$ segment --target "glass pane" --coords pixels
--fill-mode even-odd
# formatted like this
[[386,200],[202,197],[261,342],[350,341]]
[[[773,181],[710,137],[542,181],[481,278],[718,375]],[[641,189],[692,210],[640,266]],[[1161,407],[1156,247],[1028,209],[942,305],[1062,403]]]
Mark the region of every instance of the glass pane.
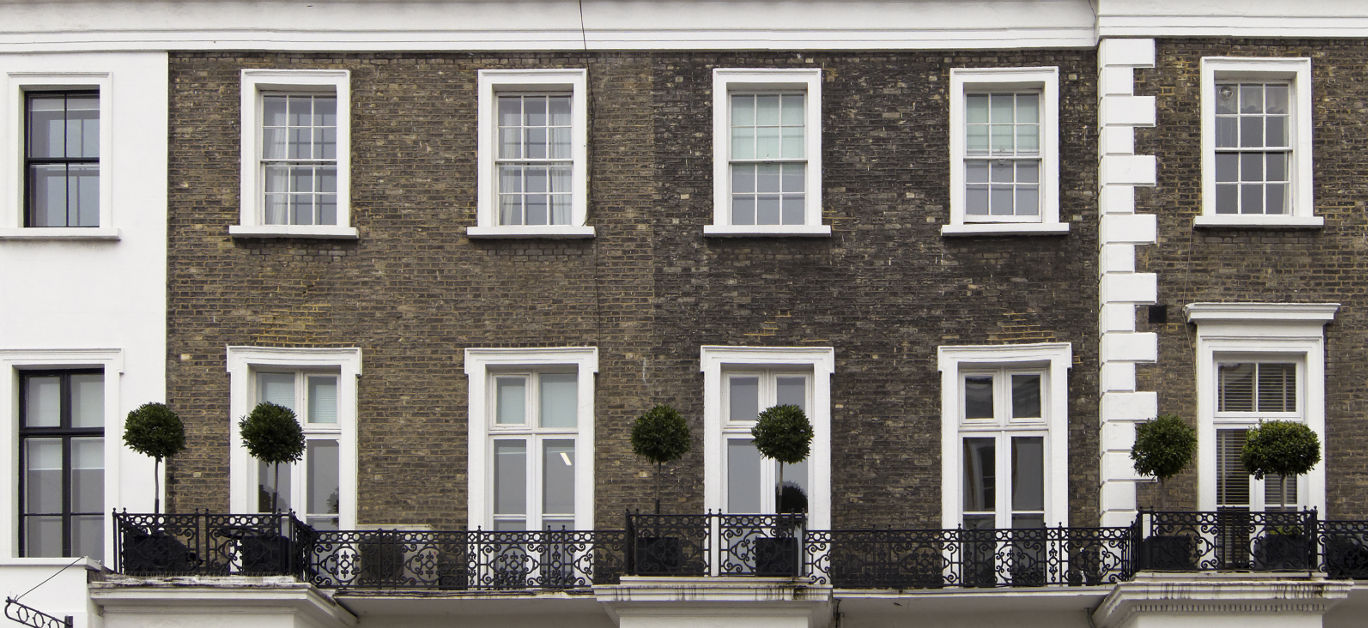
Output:
[[[1286,477],[1279,475],[1269,474],[1264,477],[1265,510],[1296,510],[1299,503],[1296,477]],[[1286,492],[1284,497],[1284,487]]]
[[1238,364],[1218,364],[1218,412],[1246,412],[1253,411],[1253,389],[1255,365],[1251,363],[1242,363]]
[[72,516],[72,535],[71,544],[73,556],[86,556],[103,561],[104,540],[103,535],[105,529],[103,515]]
[[89,513],[102,513],[104,509],[103,490],[103,438],[71,438],[71,508],[72,512]]
[[1019,216],[1033,216],[1038,215],[1039,195],[1039,191],[1037,187],[1033,186],[1021,186],[1016,188],[1014,208],[1015,214]]
[[543,159],[548,157],[548,133],[546,128],[524,128],[524,150],[526,158],[531,159]]
[[965,108],[966,122],[972,124],[988,122],[989,98],[987,94],[972,94],[965,97]]
[[1239,146],[1238,137],[1238,119],[1231,117],[1217,118],[1216,123],[1216,146],[1219,148],[1227,148]]
[[[551,530],[575,530],[574,520],[569,518],[543,517],[543,522],[542,529]],[[570,548],[561,546],[563,547],[559,551],[565,551]],[[569,563],[569,558],[567,555],[566,562]]]
[[778,125],[780,121],[779,108],[780,99],[778,95],[772,94],[758,95],[755,97],[756,125]]
[[1234,182],[1238,181],[1238,171],[1239,155],[1236,153],[1218,153],[1215,157],[1215,163],[1216,167],[1215,174],[1217,182]]
[[1266,122],[1267,127],[1266,140],[1267,145],[1271,147],[1285,147],[1289,145],[1287,137],[1287,118],[1274,116],[1276,117],[1269,117]]
[[1044,463],[1043,456],[1043,437],[1012,437],[1012,507],[1014,511],[1026,511],[1043,510]]
[[1021,160],[1016,162],[1016,183],[1037,183],[1039,179],[1039,170],[1040,166],[1039,161],[1031,160]]
[[68,180],[69,226],[94,227],[99,225],[99,165],[89,164],[73,164],[68,167]]
[[522,135],[520,126],[515,128],[501,128],[498,133],[499,140],[498,145],[498,150],[496,158],[505,159],[514,159],[521,158],[522,154]]
[[780,223],[786,225],[804,224],[805,220],[805,201],[802,195],[784,195],[781,200],[781,210]]
[[313,423],[333,424],[337,423],[337,376],[310,376],[307,378],[308,384],[308,422]]
[[781,224],[781,197],[777,195],[762,195],[757,197],[756,202],[756,224],[763,225],[774,225]]
[[732,128],[731,151],[731,155],[732,159],[751,159],[755,157],[755,132],[753,127]]
[[571,159],[571,129],[568,127],[551,129],[550,138],[550,151],[549,156],[554,159]]
[[1246,117],[1240,119],[1240,142],[1239,146],[1245,148],[1257,148],[1265,146],[1264,139],[1264,122],[1262,118],[1258,117]]
[[1246,506],[1249,502],[1249,484],[1250,476],[1244,468],[1240,458],[1247,434],[1245,429],[1217,430],[1217,506]]
[[780,192],[781,180],[781,166],[777,164],[762,164],[756,166],[756,187],[758,192],[763,193],[776,193]]
[[762,502],[760,477],[762,458],[750,439],[728,439],[727,444],[727,512],[732,513],[762,513]]
[[295,375],[290,373],[258,373],[258,401],[271,403],[294,410],[295,396],[294,387]]
[[496,406],[495,415],[497,424],[517,425],[526,424],[526,377],[495,377],[496,395]]
[[1266,177],[1268,181],[1286,181],[1286,155],[1281,153],[1268,153],[1266,156]]
[[1216,98],[1216,114],[1232,114],[1236,113],[1236,86],[1232,84],[1218,84],[1216,87],[1217,100]]
[[973,124],[966,127],[966,150],[968,155],[984,155],[988,154],[989,145],[988,138],[988,131],[989,127],[987,125]]
[[1287,114],[1289,111],[1288,106],[1290,85],[1267,85],[1265,91],[1265,109],[1268,114]]
[[781,145],[780,156],[787,159],[800,159],[805,157],[804,136],[804,129],[801,127],[783,127],[781,131]]
[[521,114],[522,100],[520,96],[500,96],[498,99],[498,126],[503,127],[514,127],[521,126]]
[[293,471],[293,463],[279,464],[278,474],[280,487],[277,501],[273,502],[273,498],[277,497],[275,489],[276,483],[276,475],[273,466],[263,462],[258,462],[258,512],[271,512],[277,508],[281,511],[290,510],[293,506],[290,477],[291,479]]
[[993,376],[968,376],[964,377],[965,409],[965,419],[971,419],[994,418],[993,397]]
[[732,224],[737,225],[755,225],[755,197],[748,195],[734,195],[732,206]]
[[1039,125],[1033,124],[1019,125],[1016,128],[1016,148],[1018,154],[1031,155],[1039,152]]
[[807,378],[802,376],[777,376],[776,381],[776,405],[795,405],[807,412],[806,402],[807,398],[806,389]]
[[[808,513],[808,497],[809,493],[808,470],[808,461],[805,460],[796,464],[782,464],[782,490],[779,494],[779,501],[776,505],[776,512],[785,513]],[[776,481],[780,480],[776,476]]]
[[963,508],[964,512],[976,512],[991,511],[995,509],[995,438],[964,438],[963,479],[964,499]]
[[526,514],[527,495],[526,443],[522,441],[498,440],[494,442],[495,467],[494,472],[494,514]]
[[66,152],[68,157],[99,158],[99,110],[98,97],[86,96],[70,96],[67,101],[67,123]]
[[1038,102],[1040,94],[1028,93],[1026,94],[1016,94],[1016,103],[1017,109],[1015,119],[1016,123],[1038,123],[1040,119]]
[[540,407],[542,427],[574,427],[577,422],[577,376],[573,373],[548,373],[540,375]]
[[728,385],[729,408],[728,421],[752,421],[756,419],[759,408],[758,390],[759,386],[759,378],[751,376],[732,376],[727,379]]
[[1013,110],[1014,98],[1012,94],[990,94],[990,122],[997,124],[1011,123],[1015,121]]
[[336,159],[336,128],[320,128],[314,130],[315,154],[315,158],[320,159]]
[[786,126],[796,126],[801,127],[804,123],[804,102],[805,96],[802,94],[786,94],[781,97],[782,124]]
[[28,100],[28,124],[27,135],[29,156],[37,158],[65,158],[65,96],[61,94],[46,95],[32,94]]
[[754,157],[760,159],[771,159],[780,157],[780,129],[777,127],[757,127],[755,131],[756,133],[756,151]]
[[786,164],[781,167],[781,191],[785,193],[800,193],[804,192],[805,175],[805,164]]
[[335,96],[313,96],[314,118],[313,125],[323,127],[336,127],[336,120],[337,100]]
[[[1043,515],[1037,514],[1018,514],[1012,516],[1012,527],[1015,529],[1036,529],[1045,527]],[[1037,550],[1023,546],[1022,550]]]
[[982,183],[987,183],[989,179],[989,163],[984,160],[968,160],[965,165],[966,182],[971,184]]
[[339,446],[336,440],[309,440],[307,446],[307,514],[335,514],[339,512],[340,470]]
[[62,475],[63,459],[61,439],[46,439],[30,438],[24,440],[25,461],[24,492],[24,513],[62,513]]
[[62,546],[62,521],[60,516],[49,517],[25,517],[25,556],[34,557],[58,557],[63,555]]
[[1041,376],[1037,374],[1017,374],[1011,376],[1013,418],[1041,418]]
[[307,524],[317,530],[339,530],[338,518],[334,516],[310,516],[305,519]]
[[1246,153],[1241,155],[1240,162],[1240,171],[1241,181],[1249,182],[1263,180],[1263,169],[1265,158],[1263,154],[1259,153]]
[[553,126],[563,126],[567,127],[572,125],[571,110],[571,96],[553,96],[548,98],[549,114],[549,123]]
[[732,193],[755,193],[756,177],[755,172],[756,166],[748,164],[744,165],[731,165]]
[[548,440],[544,442],[543,463],[543,513],[554,515],[573,515],[575,503],[574,440]]
[[1013,143],[1014,129],[1013,125],[1003,125],[995,124],[990,127],[991,145],[991,150],[994,155],[1009,155],[1014,153]]
[[544,127],[547,123],[547,97],[543,96],[529,96],[523,98],[524,116],[524,124],[527,126],[539,126]]
[[35,164],[30,168],[29,193],[29,225],[37,227],[54,226],[68,226],[67,213],[67,180],[66,167],[62,165],[47,165]]
[[[984,530],[993,530],[996,526],[995,515],[970,515],[966,514],[964,517],[964,526],[967,529]],[[991,560],[991,557],[985,557],[985,560]],[[979,555],[976,551],[975,555]]]
[[262,97],[262,126],[278,127],[282,127],[286,125],[286,97],[282,95],[266,95]]
[[282,128],[264,127],[262,131],[262,158],[267,159],[285,159],[287,156],[287,137],[286,130]]
[[1238,186],[1235,184],[1229,184],[1225,185],[1217,185],[1217,205],[1216,210],[1218,214],[1233,214],[1237,212],[1237,190]]
[[1297,407],[1296,400],[1296,378],[1295,365],[1290,363],[1259,363],[1257,367],[1257,407],[1259,412],[1295,412]]
[[988,189],[985,187],[971,187],[966,190],[966,212],[971,215],[988,215]]
[[1286,196],[1286,186],[1283,184],[1269,184],[1266,189],[1266,205],[1265,209],[1267,214],[1282,214],[1287,213]]
[[743,126],[753,126],[755,121],[755,104],[753,95],[733,95],[731,99],[732,113],[732,126],[736,127]]
[[24,425],[30,427],[60,427],[61,397],[61,382],[59,376],[45,376],[37,377],[31,376],[25,378]]
[[1263,113],[1263,86],[1260,84],[1241,84],[1239,88],[1240,113]]
[[1246,214],[1263,214],[1263,208],[1264,192],[1262,184],[1242,184],[1240,187],[1240,199],[1241,213]]

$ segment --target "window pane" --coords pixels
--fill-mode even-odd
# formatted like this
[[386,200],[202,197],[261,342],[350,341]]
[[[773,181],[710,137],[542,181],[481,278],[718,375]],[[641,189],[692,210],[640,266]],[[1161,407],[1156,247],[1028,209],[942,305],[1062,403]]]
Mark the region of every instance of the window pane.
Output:
[[1269,474],[1264,477],[1264,493],[1266,510],[1296,510],[1299,502],[1297,486],[1297,478],[1293,477],[1286,478],[1286,496],[1284,500],[1284,476]]
[[790,159],[800,159],[805,157],[804,136],[804,129],[801,127],[783,127],[781,133],[781,147],[780,154],[783,158]]
[[756,182],[757,191],[761,193],[775,193],[780,192],[781,180],[780,174],[781,166],[777,164],[762,164],[756,166]]
[[771,159],[781,157],[780,148],[780,129],[777,127],[756,127],[756,152],[754,157],[760,159]]
[[758,513],[762,511],[760,474],[762,458],[750,439],[728,439],[727,444],[727,513]]
[[572,125],[571,110],[571,96],[552,96],[548,98],[549,114],[549,124],[553,126],[565,126],[567,127]]
[[336,96],[313,96],[314,118],[313,125],[320,127],[335,127],[337,122],[336,118],[337,100]]
[[756,419],[759,408],[759,377],[733,376],[728,378],[729,414],[727,418],[731,421],[752,421]]
[[1021,186],[1016,188],[1014,210],[1016,215],[1021,216],[1034,216],[1038,215],[1039,196],[1039,189],[1033,186]]
[[1263,86],[1260,84],[1240,84],[1239,89],[1240,113],[1263,113]]
[[1237,190],[1238,186],[1234,184],[1229,184],[1225,185],[1217,185],[1217,206],[1216,210],[1218,214],[1233,214],[1237,212]]
[[1235,118],[1218,118],[1216,121],[1216,146],[1220,148],[1236,147],[1239,145],[1238,140],[1238,120]]
[[1296,398],[1296,380],[1295,365],[1290,363],[1261,363],[1257,365],[1258,371],[1257,407],[1259,412],[1295,412],[1297,407]]
[[29,513],[62,513],[62,498],[63,494],[62,479],[63,456],[61,439],[47,439],[30,438],[24,440],[25,460],[24,512]]
[[558,440],[544,441],[543,466],[543,513],[555,515],[574,515],[575,495],[574,440]]
[[985,187],[971,187],[966,190],[966,212],[971,215],[988,215],[988,189]]
[[781,97],[781,104],[782,116],[781,123],[786,126],[796,126],[800,127],[804,125],[805,96],[802,94],[786,94]]
[[1254,364],[1249,363],[1218,365],[1218,404],[1217,411],[1222,412],[1249,412],[1254,410],[1253,400]]
[[74,438],[70,439],[71,449],[71,478],[70,495],[72,512],[89,513],[102,513],[104,509],[103,490],[103,438]]
[[1040,163],[1036,160],[1020,160],[1015,162],[1016,181],[1018,184],[1027,183],[1038,183]]
[[24,425],[30,427],[58,427],[60,423],[61,399],[61,382],[59,376],[45,376],[37,377],[31,376],[25,378],[25,392]]
[[1266,122],[1266,142],[1269,147],[1286,147],[1290,144],[1287,139],[1287,117],[1269,117]]
[[754,225],[756,217],[755,197],[748,195],[734,195],[732,207],[732,224],[737,225]]
[[753,95],[733,95],[731,99],[732,113],[732,126],[752,126],[755,122],[755,104]]
[[781,167],[781,191],[785,193],[800,193],[804,192],[805,173],[805,165],[801,164],[786,164]]
[[575,427],[577,420],[577,377],[575,373],[555,374],[548,373],[540,375],[540,407],[542,427]]
[[1266,188],[1266,213],[1271,214],[1282,214],[1287,213],[1286,196],[1286,186],[1282,184],[1269,184]]
[[294,410],[295,400],[294,384],[295,375],[291,373],[258,373],[258,402],[268,402]]
[[103,535],[105,529],[103,515],[72,516],[72,535],[71,544],[73,556],[86,556],[103,561],[104,540]]
[[337,423],[337,376],[308,376],[308,422],[313,423],[333,424]]
[[779,108],[780,99],[778,95],[772,94],[765,94],[755,96],[756,125],[778,125],[780,121]]
[[66,153],[68,157],[95,159],[99,157],[99,108],[98,97],[73,95],[67,98],[67,122]]
[[309,440],[307,448],[307,514],[334,514],[339,513],[340,471],[339,445],[336,440]]
[[763,225],[774,225],[781,224],[781,197],[776,194],[772,195],[761,195],[756,198],[756,224]]
[[37,227],[42,226],[68,226],[67,211],[67,168],[64,164],[49,165],[35,164],[30,169],[29,191],[30,197],[29,210],[29,225]]
[[752,127],[732,128],[731,151],[731,159],[753,159],[755,156],[755,129]]
[[1034,124],[1016,126],[1016,146],[1017,154],[1028,155],[1033,155],[1039,153],[1039,126]]
[[1241,155],[1240,164],[1240,176],[1242,181],[1250,182],[1253,181],[1264,181],[1263,170],[1265,159],[1264,154],[1258,153],[1246,153]]
[[494,443],[495,468],[494,473],[494,491],[495,495],[494,514],[526,514],[527,496],[526,444],[522,441],[499,440]]
[[[1012,527],[1015,529],[1037,529],[1045,527],[1043,515],[1035,514],[1020,514],[1012,516]],[[1028,551],[1034,550],[1034,548],[1023,547],[1022,549]],[[1043,559],[1043,556],[1038,559]]]
[[1257,148],[1265,146],[1264,139],[1264,123],[1262,117],[1246,117],[1240,119],[1240,142],[1239,146],[1245,148]]
[[526,377],[495,377],[496,391],[496,410],[495,415],[497,424],[517,425],[526,424]]
[[964,438],[964,471],[963,482],[964,496],[963,511],[968,512],[992,511],[995,507],[995,438]]
[[1239,155],[1236,153],[1218,153],[1215,157],[1215,174],[1217,182],[1234,182],[1238,181],[1238,172],[1237,168],[1239,161]]
[[989,98],[987,94],[970,94],[965,96],[965,108],[966,122],[973,124],[988,122]]
[[1038,123],[1040,118],[1038,102],[1039,100],[1039,94],[1031,93],[1016,94],[1016,105],[1017,109],[1015,119],[1017,123],[1027,124]]
[[1242,214],[1262,214],[1264,193],[1263,186],[1259,184],[1242,184],[1240,187],[1240,210]]
[[1011,376],[1013,418],[1041,418],[1041,377],[1037,374],[1016,374]]
[[990,122],[997,124],[1012,123],[1015,119],[1013,109],[1013,94],[990,94]]
[[1217,100],[1216,98],[1216,114],[1232,114],[1236,113],[1236,86],[1233,84],[1218,84],[1216,87]]
[[970,160],[966,162],[965,168],[966,182],[972,184],[987,183],[989,179],[989,163],[984,160]]
[[747,194],[755,192],[756,178],[756,166],[749,164],[735,164],[731,166],[732,188],[732,193],[743,193]]
[[520,96],[500,96],[498,99],[498,126],[503,127],[516,127],[521,126],[522,113],[521,115],[522,100]]
[[1043,437],[1012,437],[1012,507],[1014,511],[1044,510],[1043,490],[1044,482]]
[[807,412],[806,401],[807,397],[806,390],[807,377],[798,376],[777,376],[776,381],[777,394],[776,399],[776,405],[795,405]]
[[964,378],[965,408],[965,419],[994,418],[993,402],[993,376],[968,376]]
[[262,126],[282,127],[286,125],[286,97],[282,95],[266,95],[262,97]]
[[65,158],[65,94],[30,94],[28,101],[28,119],[27,126],[28,156],[36,158]]
[[1247,506],[1249,502],[1249,475],[1244,468],[1240,458],[1247,434],[1245,429],[1217,430],[1217,506]]
[[58,557],[63,555],[62,546],[62,519],[58,516],[48,517],[25,517],[25,556],[34,557]]
[[1013,201],[1014,192],[1012,186],[993,186],[990,191],[990,214],[995,215],[1010,215],[1014,214]]
[[547,123],[547,97],[543,96],[528,96],[523,98],[524,116],[524,125],[529,126],[539,126],[544,127]]
[[967,126],[966,131],[966,150],[968,155],[984,155],[988,154],[989,147],[988,132],[989,126],[981,124],[972,124]]
[[278,465],[279,487],[278,497],[276,493],[276,474],[274,466],[263,462],[258,462],[258,512],[271,512],[277,508],[282,511],[288,510],[293,507],[290,478],[293,472],[293,464],[287,463]]
[[[782,480],[782,489],[779,495],[780,502],[776,504],[776,511],[783,513],[807,513],[809,491],[808,472],[808,461],[805,460],[796,464],[787,464],[781,465],[783,469]],[[775,461],[768,464],[780,464]],[[780,478],[776,477],[776,482]]]

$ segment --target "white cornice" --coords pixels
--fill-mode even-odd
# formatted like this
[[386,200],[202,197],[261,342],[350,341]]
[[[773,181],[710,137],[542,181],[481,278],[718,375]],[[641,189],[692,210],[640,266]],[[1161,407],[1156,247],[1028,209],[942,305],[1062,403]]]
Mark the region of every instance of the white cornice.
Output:
[[1332,320],[1340,305],[1336,303],[1225,303],[1199,302],[1183,306],[1188,322],[1200,323],[1213,322],[1248,322],[1269,323],[1278,322],[1301,323],[1317,323],[1324,324]]
[[1093,613],[1094,623],[1100,628],[1130,625],[1137,615],[1184,615],[1188,622],[1200,622],[1200,615],[1217,615],[1227,617],[1234,615],[1265,616],[1272,614],[1297,615],[1323,615],[1330,607],[1346,598],[1353,586],[1350,582],[1326,580],[1323,575],[1293,576],[1283,574],[1211,573],[1204,574],[1167,574],[1141,573],[1134,581],[1118,583]]

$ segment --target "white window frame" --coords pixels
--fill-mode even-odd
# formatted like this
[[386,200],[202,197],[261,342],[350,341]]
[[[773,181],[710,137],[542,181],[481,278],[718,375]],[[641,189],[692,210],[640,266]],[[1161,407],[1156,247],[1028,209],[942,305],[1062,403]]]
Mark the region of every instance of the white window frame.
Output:
[[[358,230],[351,225],[350,186],[350,79],[348,70],[313,69],[299,70],[264,69],[243,69],[241,73],[241,114],[240,223],[229,227],[230,236],[241,237],[333,238],[350,239],[358,237]],[[337,165],[337,225],[264,225],[263,211],[264,193],[260,160],[261,149],[260,144],[263,93],[334,94],[337,102]]]
[[[1298,368],[1301,419],[1325,442],[1325,379],[1324,326],[1332,320],[1340,305],[1333,303],[1296,304],[1286,303],[1192,303],[1184,307],[1188,322],[1195,323],[1197,336],[1195,361],[1198,451],[1197,458],[1198,481],[1197,506],[1199,510],[1216,510],[1216,432],[1218,428],[1253,427],[1258,421],[1247,417],[1218,417],[1216,412],[1217,364],[1233,362],[1295,362]],[[1325,512],[1325,466],[1322,462],[1298,480],[1298,502],[1303,507],[1313,507]],[[1263,494],[1251,481],[1251,508],[1262,507]]]
[[[104,498],[107,512],[124,503],[120,488],[121,458],[125,451],[121,437],[125,415],[132,408],[122,408],[119,394],[124,372],[124,355],[122,349],[24,349],[0,351],[0,406],[7,411],[0,419],[5,427],[0,430],[0,463],[14,475],[10,481],[0,482],[0,514],[8,531],[0,536],[0,557],[11,558],[19,556],[18,531],[19,506],[18,502],[19,420],[19,390],[20,370],[64,370],[100,367],[104,373]],[[105,522],[104,556],[111,561],[114,556],[112,521],[106,511]],[[52,559],[33,558],[38,561]]]
[[465,350],[465,372],[468,378],[467,505],[467,521],[469,530],[493,528],[493,439],[500,431],[492,426],[492,411],[494,401],[492,376],[508,372],[575,372],[577,376],[577,417],[575,431],[575,461],[581,468],[575,479],[575,530],[592,530],[594,525],[594,393],[598,363],[597,347],[555,347],[551,348],[469,348]]
[[[965,375],[997,370],[1039,372],[1043,374],[1041,407],[1043,422],[1023,422],[1023,436],[1043,435],[1045,439],[1045,474],[1044,517],[1046,526],[1068,526],[1068,371],[1072,364],[1071,344],[1067,343],[1035,343],[1037,344],[942,346],[938,348],[938,368],[941,373],[942,528],[958,528],[962,522],[963,488],[962,435],[979,432],[976,428],[965,429],[962,384]],[[1006,425],[995,422],[984,434],[1000,434],[1017,429],[1016,424]]]
[[[0,107],[9,108],[4,117],[10,140],[4,143],[8,159],[0,159],[0,181],[9,191],[0,198],[0,237],[9,238],[104,240],[119,240],[119,231],[114,227],[113,188],[114,157],[112,104],[113,98],[111,73],[105,72],[79,72],[61,73],[39,72],[10,72],[5,75],[4,103]],[[99,227],[25,227],[25,193],[24,150],[28,132],[25,117],[25,97],[29,92],[86,90],[99,92],[99,163],[100,167],[99,198]]]
[[[1066,234],[1069,230],[1069,224],[1060,220],[1059,167],[1059,124],[1058,67],[975,68],[952,68],[950,74],[949,123],[950,171],[950,222],[940,228],[943,236],[972,235],[1037,235]],[[1038,90],[1041,94],[1040,105],[1041,112],[1040,143],[1041,155],[1039,221],[994,221],[990,218],[970,220],[966,212],[965,167],[965,97],[972,91]]]
[[[1285,228],[1294,227],[1315,228],[1323,226],[1323,218],[1314,214],[1312,146],[1313,108],[1312,103],[1311,62],[1309,58],[1261,58],[1203,57],[1200,69],[1201,159],[1202,169],[1202,213],[1194,219],[1194,227],[1264,227]],[[1290,82],[1291,92],[1289,103],[1291,123],[1289,127],[1292,163],[1288,167],[1290,191],[1288,195],[1289,209],[1287,214],[1265,215],[1216,214],[1215,153],[1215,84],[1223,80],[1281,80]]]
[[[477,226],[467,227],[467,237],[486,238],[590,238],[595,236],[594,227],[587,225],[588,173],[587,149],[588,139],[587,69],[516,69],[512,70],[479,70],[477,78],[478,99],[477,110],[478,129],[477,146]],[[497,96],[502,93],[533,92],[543,93],[549,90],[566,91],[571,93],[572,123],[571,140],[572,176],[571,221],[569,225],[498,225],[498,197],[495,154],[497,143]]]
[[723,462],[726,435],[725,374],[747,371],[771,371],[810,374],[809,407],[807,414],[814,432],[810,455],[807,460],[809,470],[808,529],[829,529],[831,524],[831,406],[830,383],[835,366],[834,349],[830,347],[783,347],[707,346],[700,347],[700,368],[704,377],[704,507],[709,510],[724,511],[726,504],[726,476]]
[[242,442],[238,422],[257,405],[257,372],[324,372],[337,374],[337,415],[336,434],[339,450],[339,529],[353,529],[357,527],[357,494],[358,460],[357,451],[358,379],[362,371],[362,356],[360,348],[287,348],[244,346],[227,346],[226,351],[227,372],[230,378],[229,436],[230,440],[230,508],[232,512],[257,513],[258,463],[248,453]]
[[[822,224],[822,183],[821,70],[816,68],[782,69],[719,69],[713,69],[713,141],[714,211],[712,224],[704,226],[704,234],[708,236],[741,237],[774,236],[801,236],[824,237],[831,234],[830,226]],[[805,149],[806,160],[804,221],[802,225],[732,225],[730,161],[731,150],[730,113],[730,95],[736,91],[757,90],[802,89],[805,95]]]

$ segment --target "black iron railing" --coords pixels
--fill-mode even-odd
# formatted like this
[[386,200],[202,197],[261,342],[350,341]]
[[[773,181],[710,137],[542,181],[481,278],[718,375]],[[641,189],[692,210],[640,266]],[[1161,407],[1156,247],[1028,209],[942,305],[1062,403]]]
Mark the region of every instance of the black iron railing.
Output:
[[1318,526],[1317,547],[1320,557],[1318,568],[1333,579],[1368,579],[1368,521],[1321,521]]
[[314,531],[290,513],[266,514],[217,514],[204,511],[180,514],[139,514],[114,512],[114,539],[118,570],[129,575],[303,575],[304,551],[313,541]]
[[1225,509],[1216,511],[1141,511],[1134,524],[1132,536],[1136,543],[1137,567],[1142,570],[1173,571],[1208,571],[1229,570],[1252,571],[1308,571],[1317,568],[1317,518],[1315,510],[1251,512],[1243,509]]
[[711,513],[679,515],[628,514],[627,533],[629,541],[628,574],[646,576],[752,576],[793,577],[799,575],[802,564],[806,517],[799,514],[742,515]]

